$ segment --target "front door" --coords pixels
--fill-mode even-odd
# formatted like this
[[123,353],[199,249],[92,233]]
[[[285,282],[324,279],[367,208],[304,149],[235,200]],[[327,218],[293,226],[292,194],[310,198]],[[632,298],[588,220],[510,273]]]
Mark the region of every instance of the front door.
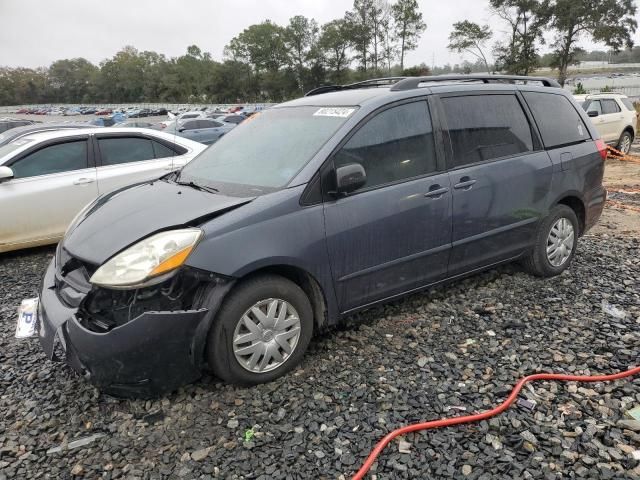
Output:
[[332,271],[340,308],[343,312],[417,288],[445,277],[450,244],[451,223],[451,193],[448,174],[439,171],[434,144],[434,134],[426,101],[415,101],[386,109],[369,120],[355,132],[333,158],[334,168],[354,162],[361,164],[366,172],[367,182],[361,189],[344,197],[326,201],[324,208],[326,236]]
[[0,244],[34,244],[61,237],[72,219],[83,206],[96,198],[98,194],[96,178],[96,170],[89,162],[87,142],[86,137],[48,145],[28,153],[7,165],[14,171],[14,178],[0,183],[0,197],[2,205],[2,225],[0,237]]

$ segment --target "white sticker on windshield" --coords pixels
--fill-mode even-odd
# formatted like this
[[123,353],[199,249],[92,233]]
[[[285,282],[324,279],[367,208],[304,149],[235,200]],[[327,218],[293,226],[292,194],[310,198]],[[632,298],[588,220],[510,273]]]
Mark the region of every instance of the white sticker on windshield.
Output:
[[351,115],[355,110],[354,108],[334,107],[324,107],[316,111],[313,115],[316,116],[323,116],[338,117],[345,118]]

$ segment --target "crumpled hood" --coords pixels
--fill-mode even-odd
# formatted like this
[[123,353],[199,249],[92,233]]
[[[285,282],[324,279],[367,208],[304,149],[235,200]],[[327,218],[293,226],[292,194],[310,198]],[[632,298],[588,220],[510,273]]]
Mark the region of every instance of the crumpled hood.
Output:
[[73,256],[89,263],[100,265],[117,253],[132,244],[156,232],[173,228],[197,224],[199,219],[205,220],[252,201],[253,198],[239,198],[199,191],[191,187],[162,181],[154,181],[132,186],[101,197],[97,203],[63,240],[63,247]]

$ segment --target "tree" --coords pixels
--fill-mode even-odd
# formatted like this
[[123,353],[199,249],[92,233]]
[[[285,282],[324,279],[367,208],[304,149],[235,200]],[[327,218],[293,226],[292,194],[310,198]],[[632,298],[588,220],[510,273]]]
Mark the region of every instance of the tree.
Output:
[[458,53],[467,52],[471,54],[483,62],[486,67],[488,73],[492,73],[484,51],[486,42],[492,37],[493,34],[488,24],[483,26],[466,20],[453,24],[453,30],[449,36],[449,40],[448,49]]
[[396,35],[400,44],[400,68],[404,70],[404,59],[406,52],[417,48],[417,42],[427,26],[423,21],[422,13],[418,9],[417,0],[398,0],[392,7],[392,13],[395,25]]
[[537,44],[544,44],[543,34],[550,15],[549,0],[490,0],[490,6],[494,13],[505,21],[510,27],[509,36],[506,42],[498,42],[495,47],[494,54],[496,61],[496,68],[511,74],[527,75],[538,66]]
[[351,39],[348,33],[349,25],[345,19],[338,19],[329,22],[323,25],[321,34],[319,40],[319,46],[323,53],[327,65],[332,72],[332,81],[337,84],[343,82],[344,71],[349,65],[351,61],[347,54],[348,50],[351,46]]
[[256,71],[277,71],[290,62],[285,42],[286,33],[284,28],[279,26],[268,20],[258,24],[252,25],[247,28],[237,36],[233,38],[229,44],[225,48],[225,55],[236,61],[240,61],[251,64]]
[[83,58],[56,60],[49,68],[49,84],[55,91],[54,100],[61,102],[71,102],[82,101],[86,98],[91,98],[99,70],[94,64]]
[[635,17],[637,10],[635,3],[631,0],[555,0],[551,22],[551,27],[556,33],[556,46],[552,65],[559,69],[559,81],[563,86],[566,80],[568,66],[573,63],[580,52],[576,43],[584,36],[590,37],[593,41],[603,43],[616,52],[625,46],[631,48],[633,44],[632,35],[636,30],[637,24]]
[[316,21],[300,15],[291,18],[288,25],[285,29],[284,36],[284,40],[292,66],[295,68],[299,86],[301,90],[304,90],[304,83],[303,78],[316,59],[316,47],[319,29]]
[[360,61],[362,71],[366,73],[369,57],[369,49],[372,41],[373,31],[371,13],[374,8],[374,0],[354,0],[353,9],[345,14],[345,20],[348,25],[347,31],[352,41],[352,46],[356,53],[355,58]]
[[385,2],[382,19],[380,25],[380,40],[381,60],[385,63],[388,74],[391,74],[392,64],[397,57],[399,52],[398,51],[397,40],[394,34],[394,27],[391,6],[389,3]]

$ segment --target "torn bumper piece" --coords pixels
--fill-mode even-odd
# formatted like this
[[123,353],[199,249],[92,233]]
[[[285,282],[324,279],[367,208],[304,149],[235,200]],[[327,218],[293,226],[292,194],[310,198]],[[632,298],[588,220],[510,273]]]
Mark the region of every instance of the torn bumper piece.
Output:
[[76,317],[77,310],[64,304],[57,295],[55,285],[55,266],[52,260],[44,277],[40,293],[39,320],[39,332],[40,342],[48,358],[56,361],[54,346],[58,339],[65,353],[65,360],[72,368],[106,393],[122,396],[155,396],[173,390],[181,385],[192,382],[201,376],[200,364],[194,357],[194,340],[198,327],[204,319],[208,310],[146,312],[128,322],[106,333],[99,333],[88,330],[81,325]]

